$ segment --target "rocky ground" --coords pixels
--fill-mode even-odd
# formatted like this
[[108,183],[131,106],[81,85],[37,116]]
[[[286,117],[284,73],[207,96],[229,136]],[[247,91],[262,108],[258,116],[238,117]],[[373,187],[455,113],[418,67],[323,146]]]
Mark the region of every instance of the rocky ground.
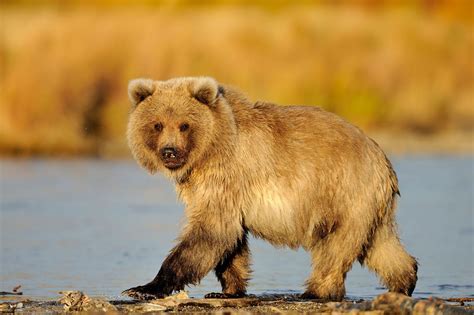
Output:
[[57,314],[74,312],[93,313],[182,313],[212,313],[221,314],[244,313],[259,313],[263,314],[276,313],[288,313],[335,314],[347,313],[354,314],[474,314],[474,298],[442,299],[414,299],[395,293],[388,293],[380,295],[371,300],[367,300],[335,302],[329,302],[310,300],[303,300],[295,295],[274,295],[252,296],[236,299],[201,299],[189,298],[184,291],[170,297],[145,302],[141,301],[109,301],[90,297],[79,291],[61,291],[62,297],[57,301],[33,301],[18,295],[5,295],[0,297],[0,313],[42,313]]

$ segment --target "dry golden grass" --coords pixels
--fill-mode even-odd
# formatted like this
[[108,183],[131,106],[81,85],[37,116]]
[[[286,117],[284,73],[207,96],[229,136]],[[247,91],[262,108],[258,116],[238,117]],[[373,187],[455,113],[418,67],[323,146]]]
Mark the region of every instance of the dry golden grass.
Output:
[[253,99],[263,99],[285,104],[320,105],[343,116],[368,131],[385,131],[424,134],[434,134],[457,131],[471,133],[474,117],[473,29],[469,20],[448,18],[415,10],[395,7],[375,11],[358,9],[354,7],[292,6],[270,10],[260,7],[223,6],[209,7],[184,7],[178,9],[171,7],[88,7],[67,9],[10,7],[2,8],[3,39],[0,45],[2,74],[0,80],[0,151],[4,154],[122,154],[127,151],[124,136],[128,107],[126,88],[128,80],[138,77],[165,79],[177,76],[210,75],[221,81],[238,86]]

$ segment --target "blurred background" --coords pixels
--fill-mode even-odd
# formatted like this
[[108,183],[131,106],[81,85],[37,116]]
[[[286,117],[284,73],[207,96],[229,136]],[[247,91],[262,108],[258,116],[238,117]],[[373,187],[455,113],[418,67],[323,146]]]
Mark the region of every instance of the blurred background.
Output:
[[[177,201],[171,183],[160,176],[150,176],[132,160],[125,141],[125,129],[129,107],[127,85],[130,79],[142,77],[164,80],[178,76],[208,75],[239,88],[253,100],[265,100],[283,104],[317,105],[339,114],[360,127],[376,140],[389,154],[400,181],[401,195],[397,217],[403,242],[420,263],[419,278],[414,297],[474,297],[474,184],[473,134],[474,114],[474,0],[352,0],[346,1],[152,0],[0,0],[0,291],[8,291],[21,283],[25,298],[53,299],[61,289],[82,290],[91,295],[119,299],[121,290],[151,281],[172,246],[182,221],[183,205]],[[254,275],[249,288],[250,293],[300,293],[311,268],[307,252],[274,248],[262,241],[251,239]],[[371,298],[385,291],[372,274],[355,264],[347,280],[348,298]],[[198,286],[189,288],[192,297],[219,290],[219,285],[212,273]]]
[[395,152],[472,152],[472,127],[474,122],[473,5],[472,0],[415,0],[407,1],[379,0],[328,1],[166,0],[118,0],[1,0],[0,153],[4,155],[30,155],[63,156],[86,155],[129,158],[124,136],[129,105],[126,94],[128,80],[138,77],[147,77],[162,80],[178,76],[208,75],[239,88],[254,100],[266,100],[284,104],[318,105],[341,115],[362,128],[380,142],[385,149]]

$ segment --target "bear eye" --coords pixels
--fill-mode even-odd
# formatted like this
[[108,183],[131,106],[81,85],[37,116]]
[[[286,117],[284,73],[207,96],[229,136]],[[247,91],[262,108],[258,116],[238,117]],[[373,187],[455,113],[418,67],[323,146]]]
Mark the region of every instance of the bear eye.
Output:
[[179,128],[181,132],[184,132],[188,130],[189,128],[189,124],[185,123],[184,123],[182,124],[181,124]]
[[156,123],[154,126],[155,131],[160,132],[163,130],[163,125],[160,123]]

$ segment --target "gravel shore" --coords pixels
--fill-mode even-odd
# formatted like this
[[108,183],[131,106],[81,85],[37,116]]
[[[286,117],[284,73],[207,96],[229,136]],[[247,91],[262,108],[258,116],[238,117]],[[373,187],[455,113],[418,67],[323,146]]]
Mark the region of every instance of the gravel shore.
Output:
[[0,296],[0,313],[42,313],[57,314],[74,312],[103,313],[201,313],[231,314],[236,313],[259,313],[263,314],[276,313],[285,313],[338,314],[342,313],[361,314],[474,314],[473,298],[441,299],[415,299],[394,293],[386,293],[378,296],[371,300],[361,300],[355,301],[347,300],[340,302],[329,302],[313,300],[302,300],[296,295],[274,295],[252,296],[236,299],[203,299],[189,298],[185,292],[162,299],[147,301],[129,301],[125,300],[111,301],[95,298],[91,298],[79,291],[65,291],[59,301],[33,301],[21,296]]

